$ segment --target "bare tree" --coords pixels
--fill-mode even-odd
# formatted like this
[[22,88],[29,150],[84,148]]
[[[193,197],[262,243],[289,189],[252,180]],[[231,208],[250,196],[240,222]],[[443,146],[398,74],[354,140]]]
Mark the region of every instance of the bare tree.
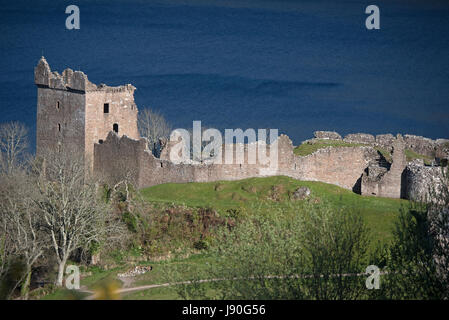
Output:
[[63,151],[59,153],[51,152],[45,153],[45,160],[41,170],[41,176],[38,180],[37,187],[39,195],[35,201],[44,221],[44,227],[50,238],[52,250],[55,255],[58,265],[58,275],[55,284],[62,286],[65,267],[70,256],[77,248],[88,248],[93,243],[103,243],[106,239],[111,240],[115,236],[121,236],[121,224],[109,214],[107,204],[99,199],[96,184],[86,179],[81,157]]
[[28,141],[27,137],[28,131],[26,127],[22,123],[18,122],[11,122],[7,123],[0,124],[0,171],[7,172],[11,172],[15,168],[20,167],[20,162],[25,155],[28,149]]
[[57,285],[61,285],[67,260],[76,249],[87,249],[94,241],[99,244],[106,243],[110,245],[120,239],[125,229],[119,218],[111,215],[108,206],[98,198],[97,185],[92,181],[88,181],[84,168],[82,156],[67,152],[44,152],[44,160],[36,159],[32,162],[25,162],[27,145],[25,126],[15,123],[11,123],[0,126],[0,161],[0,277],[8,277],[13,274],[13,281],[9,281],[2,293],[4,297],[9,298],[16,288],[21,284],[22,295],[27,298],[33,265],[45,254],[54,252],[58,265]]
[[[8,246],[9,256],[20,259],[24,267],[24,275],[20,278],[22,298],[28,299],[28,291],[31,279],[32,269],[37,260],[41,257],[48,246],[47,238],[41,228],[42,224],[41,217],[37,214],[33,199],[33,176],[29,174],[24,170],[20,171],[14,170],[8,175],[3,175],[2,183],[0,187],[1,197],[0,207],[2,213],[0,220],[4,228],[5,236]],[[12,290],[20,283],[16,283]]]
[[153,110],[149,108],[145,108],[139,111],[138,122],[138,126],[140,135],[148,139],[148,148],[154,152],[158,152],[157,148],[160,138],[168,138],[170,134],[171,130],[171,125],[167,122],[162,114],[158,111]]
[[0,252],[0,275],[4,275],[9,272],[10,264],[13,260],[19,261],[24,267],[24,273],[19,275],[16,283],[12,283],[10,288],[3,294],[8,297],[21,282],[22,295],[27,298],[33,264],[42,256],[46,246],[46,240],[40,229],[39,216],[35,214],[35,208],[32,200],[33,190],[33,175],[27,171],[26,161],[28,144],[26,126],[17,122],[12,122],[0,125],[0,223],[1,229]]
[[[11,243],[11,238],[7,237],[8,233],[8,228],[7,220],[3,218],[5,213],[1,212],[0,221],[0,280],[3,280],[8,272],[13,252],[13,247]],[[0,298],[4,298],[7,294],[4,289],[0,288]]]

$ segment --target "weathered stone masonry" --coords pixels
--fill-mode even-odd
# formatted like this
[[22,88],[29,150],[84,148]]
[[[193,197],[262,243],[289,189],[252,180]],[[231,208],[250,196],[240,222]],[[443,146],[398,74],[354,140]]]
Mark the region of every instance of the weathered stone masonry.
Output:
[[[368,167],[362,176],[361,193],[363,195],[374,195],[384,197],[397,198],[401,198],[401,195],[404,191],[402,187],[403,185],[403,177],[406,166],[406,160],[404,152],[405,144],[403,137],[399,135],[393,144],[393,162],[389,170],[381,170],[381,167],[375,163]],[[403,193],[402,195],[403,199],[405,196]]]
[[335,184],[344,188],[352,190],[357,184],[367,166],[379,157],[378,153],[371,147],[355,147],[335,148],[331,147],[319,150],[309,156],[299,157],[294,155],[292,142],[287,136],[281,135],[278,139],[278,167],[274,172],[269,172],[267,166],[257,164],[248,164],[246,160],[243,164],[210,164],[195,162],[175,164],[170,161],[157,158],[147,149],[146,139],[135,140],[124,136],[120,137],[111,132],[103,144],[95,144],[95,170],[100,176],[111,179],[120,178],[117,174],[126,170],[133,173],[133,177],[139,188],[170,182],[204,182],[222,180],[236,180],[253,177],[283,175],[302,180],[319,181]]
[[120,135],[124,134],[135,139],[139,138],[137,126],[137,108],[134,101],[134,93],[135,87],[128,85],[113,87],[92,84],[83,72],[66,69],[61,75],[56,72],[52,72],[46,60],[42,56],[35,70],[35,83],[38,89],[37,114],[37,136],[36,147],[37,153],[47,150],[57,150],[63,148],[83,154],[87,165],[92,169],[94,143],[102,142],[110,131],[116,129]]
[[[168,156],[172,143],[168,142],[157,159],[148,149],[146,138],[140,138],[137,127],[137,108],[134,102],[134,92],[136,88],[129,84],[116,87],[92,84],[83,72],[66,69],[61,75],[52,71],[45,59],[41,58],[35,70],[35,83],[38,89],[37,114],[37,155],[48,149],[57,151],[63,148],[83,155],[90,172],[106,182],[116,182],[126,176],[134,181],[139,188],[165,183],[204,182],[222,180],[235,180],[253,177],[284,175],[300,180],[319,181],[334,184],[361,194],[397,198],[419,199],[425,195],[429,182],[439,180],[437,168],[427,167],[422,163],[406,164],[404,149],[407,148],[418,153],[445,159],[449,158],[449,140],[439,139],[435,141],[426,138],[408,135],[395,137],[390,134],[374,136],[367,134],[350,134],[343,138],[337,132],[319,131],[315,132],[315,139],[307,140],[312,142],[317,139],[341,140],[350,143],[360,144],[360,146],[338,147],[326,147],[306,156],[295,156],[292,141],[283,134],[277,139],[278,165],[275,169],[259,163],[249,164],[247,160],[248,144],[239,149],[236,144],[232,146],[235,152],[243,152],[244,163],[224,164],[212,164],[207,161],[191,161],[179,164],[172,163]],[[387,163],[374,147],[380,147],[393,152],[392,164]],[[257,148],[266,145],[256,143]],[[268,155],[272,147],[268,145]],[[221,157],[225,160],[225,150]]]
[[[247,157],[244,158],[245,162],[241,164],[235,161],[238,148],[234,147],[234,164],[212,164],[204,162],[191,161],[187,163],[176,164],[166,159],[156,158],[147,147],[147,142],[145,138],[138,140],[132,139],[125,136],[120,137],[111,131],[103,144],[95,144],[95,159],[94,170],[99,176],[109,180],[120,179],[125,170],[131,173],[132,177],[139,188],[170,182],[203,182],[221,180],[236,180],[245,178],[284,174],[288,172],[290,167],[294,166],[293,147],[290,139],[286,135],[279,136],[278,143],[279,166],[274,172],[270,172],[268,165],[254,164],[248,164]],[[222,153],[224,163],[225,153]],[[245,147],[242,151],[246,154]]]

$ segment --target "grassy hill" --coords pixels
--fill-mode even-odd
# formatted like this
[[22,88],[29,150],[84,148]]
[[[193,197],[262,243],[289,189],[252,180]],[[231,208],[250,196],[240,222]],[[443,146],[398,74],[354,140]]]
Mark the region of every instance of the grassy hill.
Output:
[[298,187],[305,186],[311,190],[311,199],[317,203],[322,202],[327,202],[333,207],[354,210],[360,213],[373,233],[374,240],[386,240],[390,238],[393,223],[398,214],[401,207],[409,203],[405,200],[383,198],[359,195],[334,185],[318,182],[299,181],[285,176],[277,176],[279,177],[253,178],[236,181],[223,181],[203,183],[167,184],[159,185],[141,190],[143,197],[148,201],[155,203],[171,203],[193,207],[210,207],[225,215],[231,209],[238,210],[250,214],[265,213],[274,209],[278,212],[290,213],[298,208],[296,204],[303,201],[291,200],[291,195]]
[[[334,185],[318,182],[299,181],[285,176],[253,178],[236,181],[221,181],[205,183],[163,184],[140,190],[144,200],[161,209],[159,214],[164,214],[166,208],[173,204],[178,205],[184,205],[190,208],[202,208],[207,207],[215,209],[222,216],[235,214],[246,215],[271,214],[301,214],[301,205],[305,200],[293,200],[292,193],[299,187],[304,186],[309,188],[311,192],[309,200],[312,204],[327,203],[336,209],[344,208],[357,211],[364,219],[371,232],[372,243],[388,241],[392,236],[392,227],[401,207],[409,205],[407,200],[391,199],[357,195],[350,191]],[[182,266],[194,266],[201,269],[207,265],[216,263],[214,259],[205,252],[184,257],[174,257],[166,261],[150,260],[140,262],[139,264],[154,266],[150,273],[140,275],[133,279],[132,286],[137,286],[164,283],[168,280],[164,277],[168,270]],[[91,275],[84,277],[81,281],[81,285],[92,290],[104,283],[118,282],[120,287],[121,283],[117,278],[117,274],[130,268],[129,262],[121,262],[111,269],[104,269],[96,267],[88,267]],[[160,287],[151,289],[127,293],[122,295],[122,299],[179,299],[174,287]],[[68,299],[72,297],[65,289],[58,289],[51,294],[47,295],[43,299]],[[207,282],[204,286],[208,288]]]

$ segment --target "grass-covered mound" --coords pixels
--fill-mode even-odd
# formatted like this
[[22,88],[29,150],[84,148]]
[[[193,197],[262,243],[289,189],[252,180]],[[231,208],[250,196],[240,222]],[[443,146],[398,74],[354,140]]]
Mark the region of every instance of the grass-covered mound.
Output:
[[[136,286],[165,283],[170,270],[186,270],[182,277],[188,278],[191,270],[202,271],[218,263],[215,257],[209,253],[217,244],[214,239],[223,227],[233,229],[251,218],[263,216],[275,220],[291,219],[292,215],[304,215],[310,206],[328,205],[340,213],[342,208],[355,212],[361,216],[369,229],[370,245],[374,248],[379,241],[385,244],[392,239],[392,231],[401,207],[409,202],[405,200],[361,196],[340,187],[325,183],[300,181],[284,176],[277,177],[253,178],[236,181],[222,181],[203,183],[163,184],[140,190],[139,200],[126,208],[122,208],[122,213],[131,233],[134,245],[131,253],[136,259],[134,263],[154,266],[152,271],[132,279],[132,283],[126,286]],[[102,258],[102,262],[110,265],[108,269],[93,267],[88,269],[92,274],[82,279],[81,284],[92,290],[103,282],[110,283],[117,280],[117,274],[130,268],[133,262],[118,256],[120,252],[110,252],[115,261],[109,262]],[[151,289],[123,294],[122,299],[174,299],[179,298],[176,287],[160,287]],[[295,200],[293,194],[300,187],[310,188],[310,196],[305,200]],[[64,290],[58,290],[45,298],[66,298],[67,294]],[[208,293],[210,284],[205,283],[204,287]],[[168,259],[158,260],[157,255],[164,256]]]
[[[223,295],[230,299],[246,297],[311,299],[373,299],[421,297],[418,292],[427,297],[422,280],[409,291],[410,280],[395,276],[398,270],[408,270],[406,274],[415,277],[415,268],[428,268],[428,259],[433,260],[432,252],[427,252],[428,240],[420,223],[426,223],[418,213],[420,206],[404,200],[361,196],[333,185],[317,182],[306,182],[280,176],[276,177],[205,183],[167,184],[144,189],[123,209],[133,236],[135,257],[145,256],[144,260],[138,259],[133,263],[153,266],[152,271],[121,282],[119,286],[136,288],[120,295],[124,299],[175,299],[192,297],[214,299]],[[80,280],[82,285],[92,290],[116,283],[118,273],[130,269],[130,261],[120,260],[111,267],[87,267],[88,274]],[[365,277],[350,278],[321,276],[362,273],[366,266],[373,264],[392,274],[383,276],[381,290],[365,290]],[[144,253],[148,246],[170,251],[167,259],[160,259]],[[306,200],[295,200],[294,191],[300,187],[308,187],[311,192]],[[61,288],[44,298],[51,299],[74,298]],[[428,278],[424,278],[425,287],[437,288],[430,293],[431,298],[438,287],[438,282],[428,282]],[[199,281],[203,279],[250,279],[235,281]],[[319,276],[298,278],[300,273]],[[423,256],[416,260],[416,252]],[[170,287],[166,283],[178,283]],[[344,293],[338,297],[333,293]],[[206,245],[198,248],[198,243]],[[425,277],[430,276],[426,269]]]
[[318,182],[299,181],[285,176],[277,176],[279,177],[253,178],[236,181],[223,181],[203,183],[167,184],[159,185],[141,190],[144,199],[150,202],[163,205],[169,203],[191,207],[209,207],[218,211],[221,215],[236,214],[270,214],[270,212],[281,212],[288,214],[299,210],[298,207],[302,201],[293,200],[292,193],[301,186],[309,187],[311,193],[309,200],[318,203],[326,202],[337,209],[343,207],[358,212],[362,215],[373,234],[374,240],[385,240],[391,238],[391,229],[402,205],[405,205],[408,201],[404,200],[383,198],[359,195],[334,185]]

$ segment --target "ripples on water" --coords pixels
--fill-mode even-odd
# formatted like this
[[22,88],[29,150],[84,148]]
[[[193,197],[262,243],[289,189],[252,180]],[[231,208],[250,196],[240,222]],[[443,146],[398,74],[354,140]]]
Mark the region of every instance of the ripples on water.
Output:
[[278,128],[292,138],[295,144],[310,137],[314,130],[336,130],[343,134],[351,132],[388,133],[410,133],[436,138],[449,136],[449,3],[445,1],[376,1],[381,11],[381,31],[367,31],[364,26],[366,2],[356,0],[335,3],[330,1],[231,1],[224,7],[221,1],[122,1],[77,1],[81,11],[81,30],[65,30],[65,8],[70,2],[41,1],[37,2],[14,1],[2,5],[0,16],[1,40],[0,65],[0,99],[1,121],[20,120],[29,125],[34,137],[36,110],[36,89],[33,83],[33,69],[43,51],[53,70],[61,71],[68,67],[84,71],[94,83],[116,85],[131,83],[137,87],[135,98],[139,107],[148,106],[158,109],[177,127],[191,126],[191,120],[201,120],[205,126],[220,128]]

